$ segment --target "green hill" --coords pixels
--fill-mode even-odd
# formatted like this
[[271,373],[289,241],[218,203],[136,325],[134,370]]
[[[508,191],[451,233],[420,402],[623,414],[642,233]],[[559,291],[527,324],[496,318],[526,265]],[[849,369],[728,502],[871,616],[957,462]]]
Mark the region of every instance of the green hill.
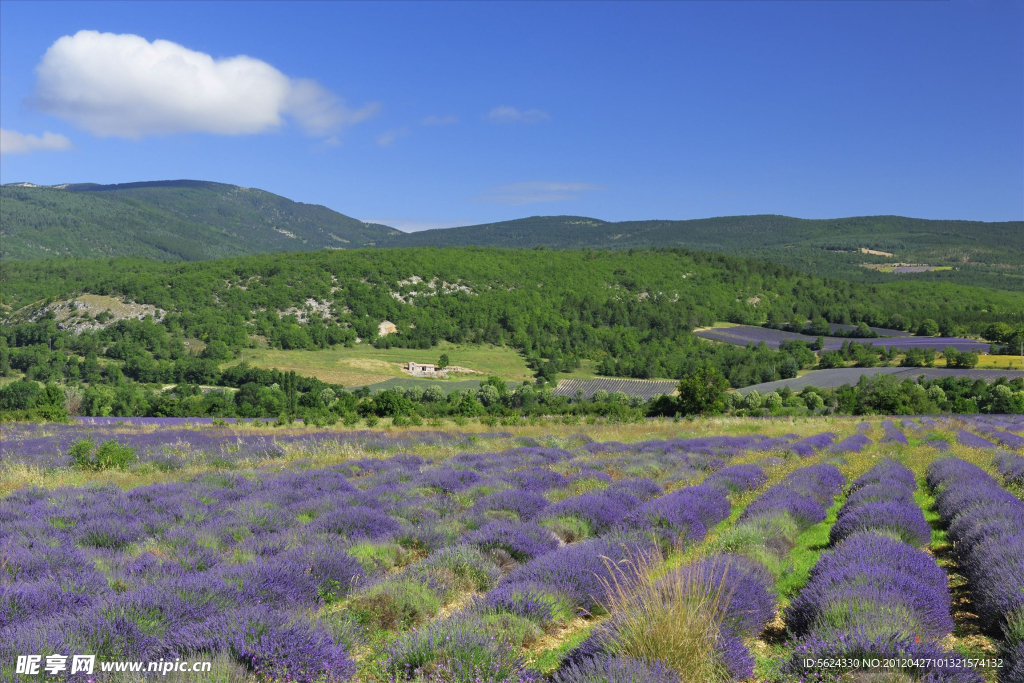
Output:
[[[772,261],[815,275],[869,283],[936,282],[1024,291],[1024,222],[951,221],[882,216],[811,220],[774,215],[737,216],[690,220],[607,221],[579,216],[539,216],[488,224],[406,233],[383,225],[364,223],[321,206],[299,203],[265,191],[212,182],[181,180],[106,185],[78,184],[42,187],[19,184],[0,187],[0,257],[20,260],[69,255],[83,257],[137,256],[156,259],[194,261],[263,253],[361,247],[480,247],[620,250],[677,247]],[[892,264],[914,264],[928,272],[891,272]]]
[[398,232],[385,226],[367,224],[318,205],[295,202],[262,190],[212,182],[180,180],[107,185],[75,184],[47,187],[19,184],[0,186],[0,257],[7,259],[31,259],[70,255],[84,257],[136,256],[169,260],[193,261],[271,252],[360,247],[372,244]]
[[[416,351],[398,359],[434,360],[440,342],[456,345],[481,344],[516,349],[534,370],[550,367],[553,373],[574,372],[585,361],[602,376],[679,378],[703,362],[718,365],[734,387],[769,380],[784,359],[776,351],[710,343],[692,334],[692,330],[725,320],[737,323],[800,322],[821,316],[831,322],[914,329],[929,318],[977,334],[995,322],[1019,323],[1024,293],[930,283],[871,285],[818,278],[772,263],[680,249],[607,251],[474,248],[337,249],[260,255],[193,263],[132,259],[44,259],[3,263],[0,309],[0,338],[13,348],[11,366],[24,372],[50,356],[49,344],[84,354],[106,348],[111,359],[126,361],[124,373],[149,383],[176,376],[167,364],[177,356],[166,335],[184,339],[201,340],[211,361],[243,349],[312,350],[371,343],[378,349],[401,348]],[[152,356],[133,364],[129,346],[145,344]],[[58,343],[60,330],[87,330]],[[118,319],[103,314],[101,301],[108,301]],[[151,361],[162,363],[160,372],[142,371]],[[89,330],[106,327],[102,336],[91,340]],[[205,375],[192,375],[195,384],[209,384]],[[152,314],[151,323],[126,319]]]
[[[384,246],[452,246],[543,247],[557,249],[618,249],[676,247],[750,257],[785,264],[813,274],[866,282],[890,282],[896,280],[940,281],[1024,290],[1024,222],[998,222],[929,220],[894,216],[881,216],[810,220],[774,215],[755,215],[677,221],[665,220],[611,222],[579,216],[539,216],[503,222],[395,235],[384,242]],[[885,266],[895,263],[919,264],[941,268],[927,273],[892,273]],[[864,253],[862,249],[893,254],[889,256]]]

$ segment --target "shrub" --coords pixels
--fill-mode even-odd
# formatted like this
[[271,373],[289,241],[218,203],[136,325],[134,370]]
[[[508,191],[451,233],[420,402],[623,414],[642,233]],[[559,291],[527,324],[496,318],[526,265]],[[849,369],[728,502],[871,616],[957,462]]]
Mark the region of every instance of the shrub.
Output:
[[506,552],[513,559],[519,562],[524,562],[558,548],[558,541],[551,531],[532,523],[519,523],[499,520],[490,523],[468,535],[467,540],[485,552],[498,550]]
[[356,621],[372,629],[381,630],[407,629],[437,614],[441,606],[441,598],[418,578],[402,577],[396,579],[385,581],[351,598],[348,609]]
[[558,671],[554,678],[554,683],[679,683],[679,674],[659,661],[649,664],[639,659],[628,657],[609,657],[599,656],[571,663]]
[[300,622],[289,624],[284,617],[268,613],[264,610],[252,610],[240,616],[230,642],[230,650],[235,659],[253,671],[270,679],[297,681],[314,680],[326,683],[350,680],[355,673],[356,666],[343,646],[336,645],[326,631]]
[[458,545],[437,550],[415,566],[411,575],[447,593],[462,591],[485,591],[496,583],[499,573],[496,567],[486,559],[476,547],[468,545]]
[[489,623],[479,615],[468,614],[434,623],[425,628],[403,635],[388,648],[385,667],[392,680],[409,680],[451,683],[499,683],[522,680],[523,662],[519,654],[519,647],[509,642],[509,633],[495,633]]
[[79,469],[98,471],[115,468],[123,469],[137,460],[136,450],[131,447],[122,445],[114,440],[106,440],[94,451],[94,442],[90,439],[82,439],[71,446],[68,452],[71,458],[72,466]]

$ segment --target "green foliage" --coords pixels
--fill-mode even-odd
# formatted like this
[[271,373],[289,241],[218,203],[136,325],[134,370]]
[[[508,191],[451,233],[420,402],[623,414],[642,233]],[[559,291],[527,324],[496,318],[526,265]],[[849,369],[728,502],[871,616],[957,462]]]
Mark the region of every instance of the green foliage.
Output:
[[918,327],[915,334],[919,336],[937,336],[940,331],[938,323],[934,320],[929,318],[922,321]]
[[948,347],[942,350],[942,356],[946,359],[947,367],[953,368],[970,369],[976,367],[978,363],[978,354],[971,352],[960,352],[954,347]]
[[703,366],[695,372],[681,380],[678,389],[679,394],[677,402],[679,412],[685,415],[700,414],[719,414],[725,409],[725,391],[728,387],[728,382],[717,368],[710,366]]
[[124,469],[137,460],[137,455],[134,449],[120,444],[114,440],[105,440],[97,449],[92,439],[83,439],[78,441],[69,448],[68,453],[71,458],[72,466],[78,469],[94,471],[101,471],[109,469]]

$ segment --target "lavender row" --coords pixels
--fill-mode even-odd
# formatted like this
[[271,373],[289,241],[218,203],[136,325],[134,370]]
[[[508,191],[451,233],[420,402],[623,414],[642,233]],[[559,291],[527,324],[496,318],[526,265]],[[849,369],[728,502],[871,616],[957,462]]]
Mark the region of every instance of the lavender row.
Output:
[[936,508],[943,522],[948,528],[948,538],[953,547],[959,570],[966,576],[976,610],[983,626],[991,632],[1002,633],[1006,667],[1000,671],[1000,681],[1024,681],[1024,549],[1024,502],[1002,489],[994,479],[979,467],[958,459],[946,459],[934,462],[928,469],[926,480],[935,493]]
[[799,469],[789,474],[783,481],[767,490],[749,505],[739,519],[738,523],[753,522],[763,519],[769,520],[783,516],[790,518],[801,530],[825,519],[827,515],[827,508],[846,481],[836,466],[825,463],[820,463]]
[[[630,642],[630,634],[638,625],[654,630],[661,617],[700,594],[717,595],[705,609],[707,613],[689,628],[711,645],[707,665],[735,682],[752,676],[754,659],[744,640],[757,636],[775,615],[775,572],[788,555],[799,530],[825,517],[825,509],[843,485],[843,477],[834,465],[815,464],[790,473],[783,482],[761,493],[747,508],[736,525],[724,532],[716,545],[724,551],[671,572],[642,593],[642,599],[627,601],[622,613],[614,614],[608,624],[599,629],[567,657],[555,679],[560,683],[590,683],[607,680],[603,672],[621,668],[637,678],[620,680],[661,680],[662,667],[670,672],[668,680],[679,680],[680,673],[693,676],[692,662],[682,661],[687,654],[680,653],[678,660],[673,661],[673,652],[686,647],[667,641],[658,648],[665,661],[652,665],[631,661],[618,654]],[[643,666],[651,667],[646,678],[637,672]],[[732,466],[718,475],[743,466]]]
[[884,436],[879,442],[885,444],[891,444],[907,446],[909,443],[903,431],[891,419],[887,419],[882,422]]
[[809,675],[804,660],[858,660],[878,658],[921,659],[917,664],[900,670],[908,678],[962,683],[982,681],[981,676],[964,664],[946,665],[951,655],[937,643],[952,631],[947,575],[930,554],[918,548],[930,539],[930,530],[919,507],[912,501],[916,485],[913,473],[901,463],[884,460],[855,481],[830,533],[831,550],[823,554],[811,570],[808,582],[784,613],[790,633],[797,639],[794,655],[783,668],[789,675]]
[[832,445],[837,437],[833,432],[824,432],[796,442],[789,446],[788,450],[802,457],[810,457],[819,451]]
[[873,443],[871,439],[858,430],[858,432],[833,445],[828,451],[835,454],[852,453],[858,453]]
[[979,428],[995,429],[1010,432],[1024,432],[1024,415],[1002,414],[996,415],[965,415],[957,416],[961,421],[965,421]]
[[[603,535],[535,555],[532,559],[511,567],[492,590],[460,614],[399,638],[388,650],[387,668],[394,680],[418,679],[438,666],[451,667],[453,655],[459,671],[468,671],[472,663],[487,662],[475,675],[487,667],[487,680],[495,680],[493,671],[500,672],[499,680],[533,680],[536,676],[523,668],[518,652],[524,634],[539,633],[578,616],[600,613],[607,607],[611,588],[625,589],[643,580],[643,567],[673,546],[695,542],[704,536],[710,526],[728,517],[730,507],[725,493],[763,484],[767,476],[756,466],[738,465],[713,473],[703,485],[687,487],[658,497],[651,486],[640,492],[635,482],[608,493],[630,509],[616,522],[603,525]],[[621,670],[621,674],[653,675],[640,662],[621,660],[604,662],[604,670]],[[466,626],[490,619],[497,637],[480,639],[470,636]],[[644,494],[642,499],[625,500],[629,490]],[[602,675],[596,671],[576,671],[577,676]],[[575,509],[578,515],[590,505]]]
[[999,473],[1003,478],[1005,484],[1009,486],[1019,486],[1024,484],[1024,457],[1019,456],[1011,453],[1001,452],[995,456],[993,463]]
[[1024,431],[1024,420],[1013,419],[1017,416],[999,416],[994,420],[995,416],[987,416],[989,419],[981,419],[976,416],[960,416],[959,420],[965,423],[972,429],[1008,448],[1017,450],[1024,449],[1024,437],[1012,433],[1012,431]]

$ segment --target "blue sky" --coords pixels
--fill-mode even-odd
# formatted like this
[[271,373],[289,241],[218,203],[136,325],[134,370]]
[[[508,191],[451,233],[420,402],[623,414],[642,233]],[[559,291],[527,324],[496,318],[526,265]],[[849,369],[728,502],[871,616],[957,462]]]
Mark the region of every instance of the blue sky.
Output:
[[1024,3],[992,0],[937,2],[380,3],[16,2],[0,2],[0,122],[4,131],[0,181],[44,184],[194,178],[255,187],[404,229],[458,225],[544,214],[577,214],[612,220],[776,213],[810,218],[881,214],[980,220],[1024,220]]

